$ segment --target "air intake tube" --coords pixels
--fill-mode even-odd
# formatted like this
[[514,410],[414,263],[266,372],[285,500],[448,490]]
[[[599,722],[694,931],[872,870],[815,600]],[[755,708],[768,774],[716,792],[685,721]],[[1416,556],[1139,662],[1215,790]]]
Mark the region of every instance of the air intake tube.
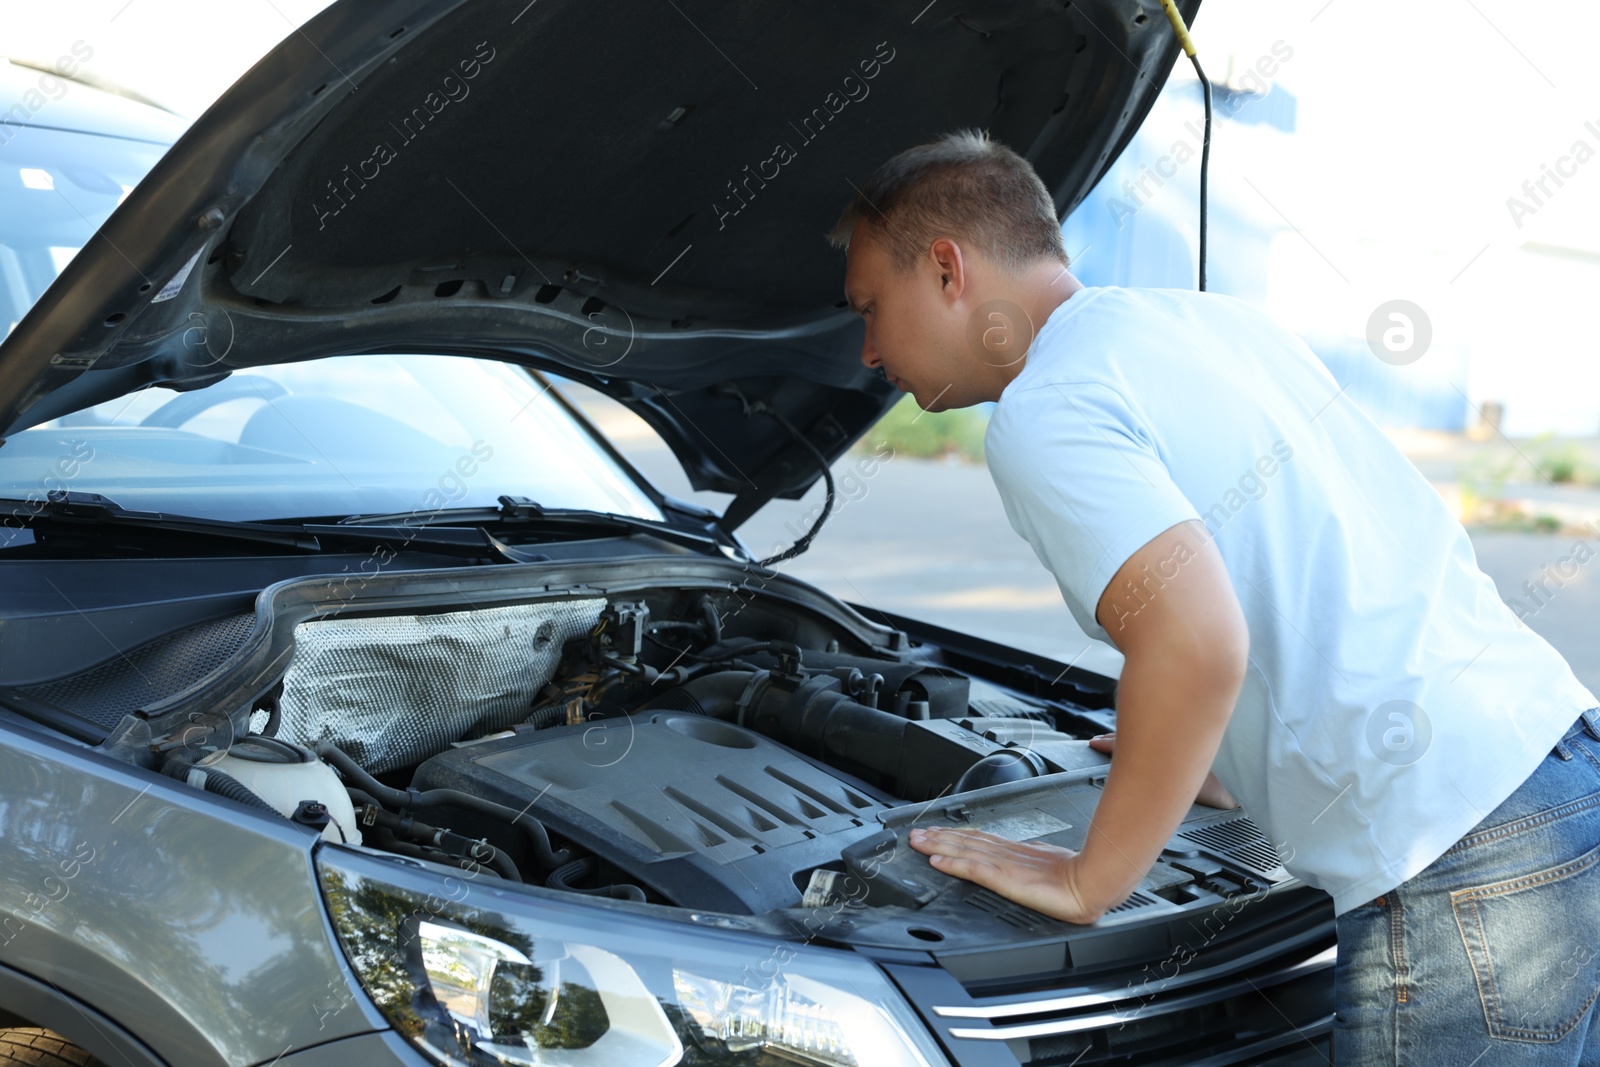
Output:
[[[804,678],[771,670],[715,672],[692,680],[645,706],[641,711],[672,710],[706,715],[743,725],[816,758],[836,757],[902,781],[924,781],[933,768],[925,765],[937,750],[937,762],[958,761],[943,781],[947,785],[979,757],[975,751],[928,733],[924,724],[855,702],[842,690],[839,676],[818,673]],[[1034,754],[1020,748],[1011,759],[995,760],[965,776],[965,789],[1044,773],[1044,763]],[[917,736],[908,738],[908,731],[917,731]]]

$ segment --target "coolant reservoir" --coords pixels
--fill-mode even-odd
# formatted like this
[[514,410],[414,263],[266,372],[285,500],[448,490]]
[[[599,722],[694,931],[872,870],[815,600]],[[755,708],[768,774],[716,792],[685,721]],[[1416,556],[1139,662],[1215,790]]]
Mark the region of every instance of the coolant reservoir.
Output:
[[235,742],[223,756],[207,766],[230,775],[287,817],[292,815],[302,801],[320,801],[332,817],[322,835],[326,840],[359,844],[361,840],[353,805],[342,783],[333,770],[308,749],[276,738],[248,736]]

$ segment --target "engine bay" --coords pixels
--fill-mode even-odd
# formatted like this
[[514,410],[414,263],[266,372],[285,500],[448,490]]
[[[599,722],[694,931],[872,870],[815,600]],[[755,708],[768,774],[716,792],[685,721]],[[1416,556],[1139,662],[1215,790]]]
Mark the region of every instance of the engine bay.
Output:
[[[1111,724],[1110,695],[917,640],[814,593],[807,603],[719,583],[682,582],[667,587],[608,590],[588,585],[510,603],[429,604],[430,610],[304,611],[277,626],[287,665],[248,708],[248,730],[217,754],[171,754],[164,769],[192,784],[264,806],[322,830],[325,839],[551,889],[727,916],[784,916],[813,935],[882,946],[954,948],[1038,938],[1065,925],[935,869],[905,842],[913,825],[965,826],[1080,850],[1111,760],[1087,743]],[[1292,880],[1246,813],[1196,805],[1140,888],[1095,928],[1261,893]],[[287,792],[272,783],[290,771],[301,776]]]

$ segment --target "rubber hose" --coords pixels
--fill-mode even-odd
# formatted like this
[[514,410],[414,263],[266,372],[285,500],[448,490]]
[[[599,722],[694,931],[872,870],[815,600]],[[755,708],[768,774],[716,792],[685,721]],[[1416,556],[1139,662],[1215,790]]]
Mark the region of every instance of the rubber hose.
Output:
[[567,862],[572,858],[568,849],[554,850],[543,824],[525,813],[457,790],[439,789],[425,791],[399,790],[384,785],[365,771],[348,755],[331,742],[320,742],[315,749],[318,755],[337,768],[347,779],[379,801],[382,806],[405,809],[445,806],[461,807],[494,817],[522,829],[527,835],[536,858],[543,867],[554,868]]
[[710,661],[757,652],[765,652],[775,655],[790,654],[799,659],[804,654],[794,642],[746,637],[722,640],[706,647],[698,654],[698,658],[704,661]]
[[406,840],[386,830],[382,834],[385,839],[381,844],[384,849],[395,853],[433,862],[441,862],[441,855],[443,860],[471,873],[480,868],[488,867],[490,865],[465,857],[458,857],[438,850],[425,848],[418,844]]
[[327,762],[331,764],[358,787],[379,801],[381,805],[392,807],[403,807],[410,804],[413,794],[408,791],[396,789],[385,785],[369,774],[346,753],[331,742],[321,742],[314,747],[314,751]]
[[281,712],[280,701],[276,698],[272,698],[267,709],[269,717],[262,730],[258,736],[275,738],[277,732],[281,724]]
[[564,723],[566,718],[566,704],[561,704],[538,709],[523,722],[537,729],[543,729]]
[[410,795],[416,797],[411,806],[418,808],[453,806],[467,808],[496,818],[520,828],[527,834],[537,860],[543,866],[554,867],[566,862],[572,857],[568,849],[556,850],[552,848],[547,831],[538,820],[527,814],[479,797],[452,789],[435,789]]
[[706,625],[708,643],[713,646],[722,640],[722,633],[721,618],[716,610],[715,603],[709,595],[701,595],[698,604]]
[[546,886],[560,890],[590,895],[607,895],[615,898],[646,902],[646,895],[641,887],[627,883],[621,883],[603,887],[589,888],[578,887],[571,884],[571,879],[586,876],[592,869],[592,862],[586,858],[579,858],[554,870],[546,877]]
[[489,866],[508,881],[523,882],[520,873],[507,855],[492,844],[379,809],[374,822],[394,835],[415,843],[434,847],[452,857],[469,859]]
[[369,805],[380,810],[384,810],[382,804],[374,797],[357,787],[346,785],[346,791],[356,808],[358,812],[362,806]]
[[204,790],[211,792],[279,816],[284,817],[280,811],[251,790],[241,782],[224,772],[205,769]]
[[647,897],[643,889],[636,885],[628,883],[620,883],[607,887],[607,895],[617,899],[626,899],[641,903],[646,902]]
[[189,761],[170,757],[163,768],[163,772],[186,783],[192,770],[203,771],[204,779],[201,787],[205,790],[285,819],[284,814],[236,779],[222,771],[204,767],[198,767]]

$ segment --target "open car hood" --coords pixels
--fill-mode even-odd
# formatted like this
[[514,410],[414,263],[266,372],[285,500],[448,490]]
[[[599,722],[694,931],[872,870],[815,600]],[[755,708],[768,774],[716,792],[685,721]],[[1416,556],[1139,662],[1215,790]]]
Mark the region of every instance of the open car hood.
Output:
[[[798,497],[819,475],[813,456],[782,424],[785,419],[831,460],[864,432],[899,394],[859,360],[862,323],[842,303],[843,258],[823,237],[862,179],[892,153],[957,127],[982,126],[1033,162],[1065,215],[1092,189],[1140,124],[1177,56],[1176,39],[1157,5],[1147,0],[984,0],[868,5],[849,0],[795,4],[699,0],[624,6],[568,0],[340,0],[284,39],[200,117],[114,212],[0,346],[0,427],[17,429],[150,384],[198,388],[237,368],[359,352],[451,352],[512,360],[579,380],[617,397],[664,436],[696,487],[737,494],[726,521],[732,527],[773,496]],[[1191,19],[1199,0],[1178,4]]]

